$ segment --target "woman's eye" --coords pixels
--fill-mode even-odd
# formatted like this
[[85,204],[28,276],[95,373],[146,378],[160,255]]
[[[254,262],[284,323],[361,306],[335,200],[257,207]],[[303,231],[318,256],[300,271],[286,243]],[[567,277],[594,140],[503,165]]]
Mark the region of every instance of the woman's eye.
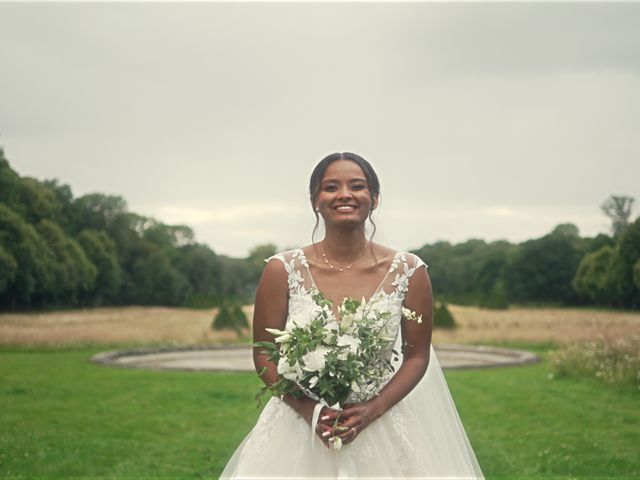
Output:
[[329,185],[324,188],[325,191],[333,191],[337,188],[333,185]]
[[361,190],[367,187],[363,184],[356,184],[358,185],[354,185],[353,188],[355,190]]

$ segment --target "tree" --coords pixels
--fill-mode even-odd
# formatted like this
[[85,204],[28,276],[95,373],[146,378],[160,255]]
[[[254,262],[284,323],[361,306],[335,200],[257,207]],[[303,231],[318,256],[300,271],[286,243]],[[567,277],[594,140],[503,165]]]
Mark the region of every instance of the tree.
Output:
[[18,265],[14,257],[0,245],[0,298],[3,293],[10,283],[14,281],[17,271]]
[[181,305],[192,290],[187,279],[173,267],[167,255],[156,246],[144,240],[140,245],[135,259],[132,263],[121,292],[122,297],[125,303],[137,303],[149,305]]
[[589,301],[610,306],[615,302],[614,293],[612,286],[609,281],[609,271],[615,252],[614,248],[608,245],[604,245],[599,250],[589,253],[582,258],[572,282],[572,286],[579,296]]
[[611,219],[611,230],[614,238],[618,238],[628,225],[628,221],[631,214],[632,207],[634,202],[634,198],[627,196],[612,196],[604,202],[601,206],[602,211]]
[[103,231],[91,229],[84,229],[78,236],[77,240],[89,259],[97,267],[97,275],[95,280],[93,289],[89,292],[92,299],[92,303],[99,305],[105,302],[116,302],[118,293],[122,280],[122,271],[119,262],[115,244],[111,238]]
[[9,163],[4,156],[4,151],[0,146],[0,201],[15,211],[19,208],[20,202],[20,194],[22,187],[20,176],[10,167]]
[[52,265],[55,260],[50,249],[40,236],[34,227],[23,220],[22,217],[4,204],[0,202],[0,247],[13,258],[17,265],[17,269],[14,277],[5,290],[4,301],[9,303],[13,311],[16,307],[19,299],[29,304],[35,294],[39,294],[43,297],[51,293],[54,289],[54,278],[52,274]]
[[187,278],[192,288],[192,292],[186,301],[186,305],[197,308],[208,308],[219,305],[222,295],[224,278],[222,278],[221,267],[218,257],[207,245],[198,244],[184,246],[177,250],[176,267],[179,272]]
[[547,235],[541,238],[527,241],[519,245],[517,249],[511,253],[505,269],[505,278],[509,298],[522,301],[559,302],[566,304],[572,303],[577,299],[571,283],[575,275],[580,259],[580,253],[574,238],[560,235],[556,232]]
[[49,219],[42,219],[36,227],[40,235],[52,251],[54,260],[50,265],[50,273],[54,277],[53,288],[51,292],[54,301],[58,303],[63,299],[75,305],[80,295],[93,287],[97,273],[96,267],[89,260],[80,246],[72,239],[66,236],[60,227]]
[[118,196],[107,195],[99,193],[91,193],[78,198],[73,202],[72,215],[72,223],[75,227],[74,234],[85,228],[91,228],[101,230],[107,230],[117,217],[126,212],[127,206],[126,202],[122,197]]
[[634,222],[629,225],[620,236],[618,240],[608,273],[609,280],[613,287],[618,304],[633,308],[640,305],[640,291],[636,286],[634,282],[634,265],[640,258],[640,216]]

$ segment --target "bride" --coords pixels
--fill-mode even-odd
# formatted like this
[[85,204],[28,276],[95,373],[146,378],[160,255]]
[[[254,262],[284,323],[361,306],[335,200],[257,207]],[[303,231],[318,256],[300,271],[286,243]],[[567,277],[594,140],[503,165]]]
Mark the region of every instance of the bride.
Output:
[[[315,167],[310,180],[310,198],[316,219],[315,235],[320,216],[324,220],[325,236],[321,242],[277,254],[268,259],[256,293],[253,324],[254,340],[274,342],[274,337],[264,328],[284,329],[292,313],[305,308],[304,297],[315,288],[333,303],[335,316],[344,297],[371,299],[381,295],[387,298],[389,307],[399,320],[395,326],[395,350],[402,353],[397,357],[388,356],[396,370],[374,396],[363,402],[346,404],[340,413],[305,396],[298,398],[288,395],[271,398],[263,410],[256,425],[236,450],[221,475],[222,479],[277,478],[484,478],[462,425],[431,343],[432,329],[432,292],[426,264],[416,255],[388,248],[366,239],[365,224],[379,204],[380,182],[369,162],[354,153],[336,153],[326,157]],[[254,351],[254,366],[268,386],[278,380],[278,368],[257,347]],[[425,319],[422,323],[400,320],[402,306],[412,310]],[[339,437],[344,447],[338,450],[330,447]]]

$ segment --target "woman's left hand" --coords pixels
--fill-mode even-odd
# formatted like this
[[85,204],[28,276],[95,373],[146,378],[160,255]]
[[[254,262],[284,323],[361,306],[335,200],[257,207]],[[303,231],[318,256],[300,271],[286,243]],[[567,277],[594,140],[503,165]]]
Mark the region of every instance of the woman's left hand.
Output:
[[378,410],[371,402],[362,402],[361,403],[345,404],[343,411],[331,410],[323,416],[322,422],[328,425],[334,425],[336,418],[339,420],[333,430],[334,436],[340,438],[343,445],[351,442],[370,424],[379,417],[381,413]]

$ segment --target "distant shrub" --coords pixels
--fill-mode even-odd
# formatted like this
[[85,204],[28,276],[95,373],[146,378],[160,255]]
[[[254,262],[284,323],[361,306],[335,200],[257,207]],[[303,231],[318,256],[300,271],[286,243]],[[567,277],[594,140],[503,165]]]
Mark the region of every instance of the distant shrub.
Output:
[[456,324],[453,316],[450,312],[445,303],[437,301],[435,305],[433,321],[434,328],[455,328]]
[[242,328],[246,328],[249,326],[247,318],[244,312],[243,312],[241,304],[237,301],[233,301],[227,300],[221,304],[212,324],[212,328],[216,330],[233,330],[240,336]]
[[632,385],[640,389],[640,334],[624,338],[620,338],[615,340],[602,338],[596,341],[573,344],[551,354],[549,378],[571,376],[582,376],[596,378],[606,383]]

